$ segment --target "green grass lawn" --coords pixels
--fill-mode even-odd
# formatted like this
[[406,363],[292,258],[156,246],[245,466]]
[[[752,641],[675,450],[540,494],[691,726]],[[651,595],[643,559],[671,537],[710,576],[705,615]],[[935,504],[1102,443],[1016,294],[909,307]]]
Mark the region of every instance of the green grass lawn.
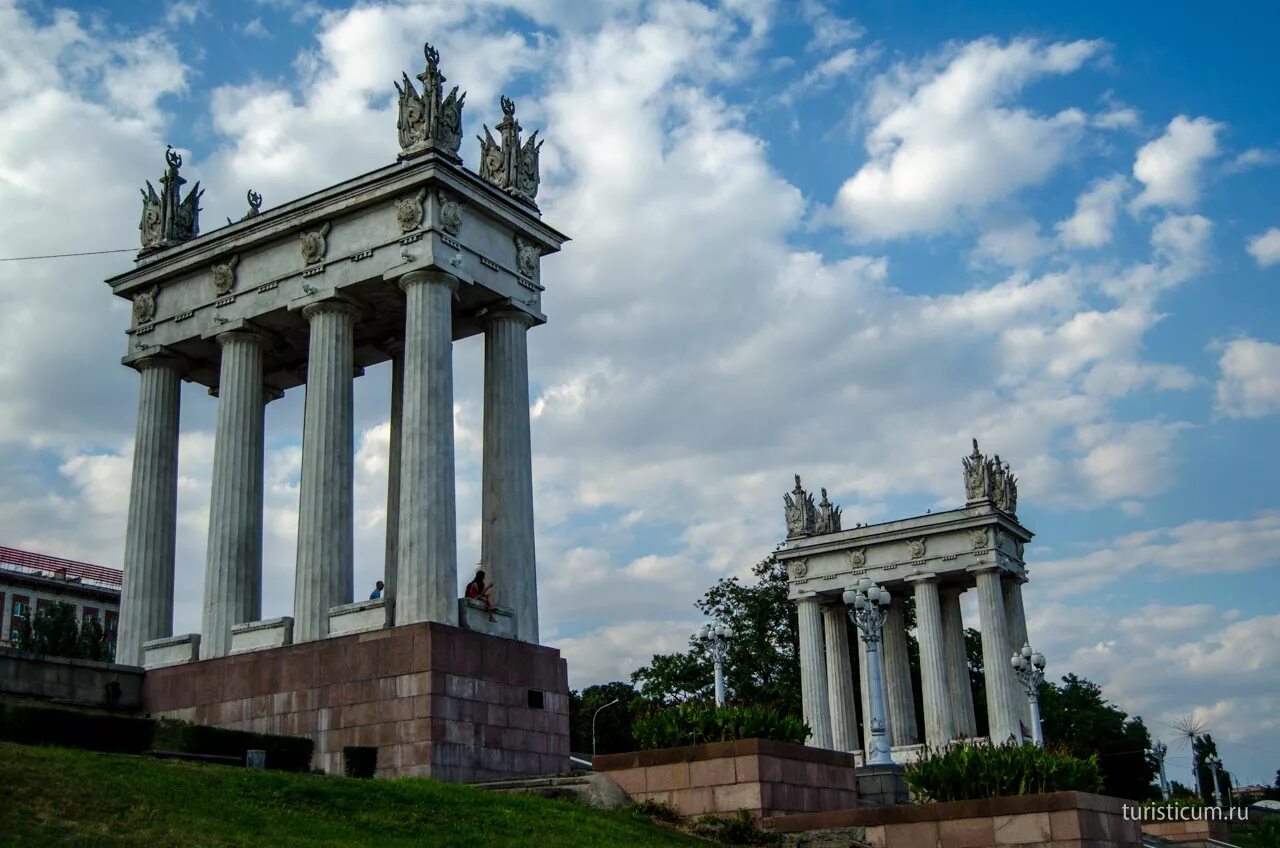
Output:
[[705,846],[709,843],[658,827],[629,811],[600,812],[563,801],[499,794],[424,779],[360,780],[331,776],[285,773],[0,743],[0,845],[148,846],[154,848],[177,846],[461,846],[536,846],[542,848],[612,846]]

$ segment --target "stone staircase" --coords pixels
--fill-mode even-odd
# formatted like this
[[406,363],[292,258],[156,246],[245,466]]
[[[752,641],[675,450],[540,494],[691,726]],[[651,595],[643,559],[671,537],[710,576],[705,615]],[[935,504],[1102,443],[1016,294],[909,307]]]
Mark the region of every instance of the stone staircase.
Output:
[[547,775],[524,778],[477,782],[470,784],[475,788],[489,791],[554,798],[571,801],[599,809],[610,809],[631,803],[629,797],[606,775],[583,771],[576,771],[567,774]]

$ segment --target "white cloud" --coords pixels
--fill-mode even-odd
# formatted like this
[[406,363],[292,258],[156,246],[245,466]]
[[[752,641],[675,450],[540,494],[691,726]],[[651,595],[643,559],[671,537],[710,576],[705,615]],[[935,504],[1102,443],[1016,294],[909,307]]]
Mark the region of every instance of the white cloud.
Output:
[[1128,180],[1119,174],[1097,181],[1078,197],[1073,216],[1058,223],[1056,228],[1063,243],[1070,247],[1094,248],[1107,244],[1112,240],[1118,205],[1128,186]]
[[1265,268],[1280,262],[1280,228],[1273,227],[1262,233],[1247,240],[1246,251],[1252,256],[1259,266]]
[[1280,161],[1280,150],[1254,147],[1246,150],[1238,155],[1232,162],[1227,170],[1232,173],[1236,173],[1258,167],[1270,166]]
[[1143,191],[1132,201],[1132,209],[1139,210],[1151,206],[1185,208],[1195,204],[1199,197],[1201,176],[1204,164],[1218,154],[1217,137],[1224,125],[1205,117],[1190,119],[1183,114],[1172,119],[1163,135],[1139,148],[1133,168],[1134,177],[1144,185]]
[[976,210],[1047,178],[1077,142],[1087,119],[1079,109],[1066,109],[1051,115],[1038,115],[1013,103],[1021,90],[1040,77],[1072,74],[1102,50],[1101,42],[1041,43],[1019,39],[1003,45],[986,38],[915,67],[901,65],[874,83],[867,116],[873,125],[867,136],[868,161],[838,191],[833,212],[855,237],[865,239],[942,231],[958,225],[962,212]]
[[171,27],[193,24],[199,17],[208,15],[208,10],[205,0],[171,0],[166,5],[164,17],[165,23]]
[[854,19],[839,17],[818,0],[804,0],[801,6],[801,18],[812,28],[812,37],[806,48],[807,50],[825,52],[843,47],[862,38],[866,32]]
[[1240,338],[1226,344],[1219,360],[1220,375],[1216,389],[1216,413],[1229,418],[1246,418],[1259,417],[1280,411],[1280,345],[1249,338]]
[[975,258],[990,260],[1011,268],[1025,267],[1052,250],[1052,241],[1041,237],[1039,225],[1034,221],[1028,220],[1012,226],[991,230],[982,235],[975,250]]
[[272,35],[260,18],[254,18],[243,26],[242,31],[243,34],[250,37],[266,39],[272,37]]

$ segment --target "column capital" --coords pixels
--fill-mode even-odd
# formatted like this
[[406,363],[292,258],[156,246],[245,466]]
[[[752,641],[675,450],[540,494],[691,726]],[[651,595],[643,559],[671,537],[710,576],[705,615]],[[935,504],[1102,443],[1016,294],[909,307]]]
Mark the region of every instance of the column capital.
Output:
[[920,583],[936,583],[940,576],[934,572],[926,572],[922,573],[909,575],[903,578],[904,582],[913,584]]
[[537,318],[529,313],[515,306],[509,299],[508,301],[495,307],[490,307],[480,310],[475,317],[477,321],[482,327],[486,327],[490,324],[502,321],[513,321],[521,323],[527,329],[537,324]]
[[189,359],[163,346],[156,346],[144,355],[124,359],[123,364],[139,372],[157,368],[173,368],[184,374],[189,370],[191,363]]
[[215,333],[212,337],[221,348],[232,342],[252,343],[262,347],[270,343],[271,339],[266,333],[249,327],[238,327]]
[[452,292],[456,292],[460,282],[457,277],[443,270],[434,268],[422,268],[403,273],[397,280],[398,287],[406,291],[409,287],[420,284],[434,284],[446,286]]
[[330,313],[345,314],[357,319],[360,315],[360,309],[353,303],[341,297],[333,297],[313,302],[302,307],[301,311],[303,316],[309,321],[316,315]]

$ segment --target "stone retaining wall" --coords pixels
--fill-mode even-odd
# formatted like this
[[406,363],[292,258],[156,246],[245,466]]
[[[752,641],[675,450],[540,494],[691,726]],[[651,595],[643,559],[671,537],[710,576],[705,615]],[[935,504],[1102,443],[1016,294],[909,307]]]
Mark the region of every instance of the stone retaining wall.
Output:
[[27,655],[12,649],[0,648],[0,694],[80,706],[135,710],[140,707],[143,676],[142,668],[98,661]]
[[786,816],[767,819],[764,826],[778,833],[843,830],[850,838],[881,848],[1068,848],[1139,848],[1142,830],[1138,821],[1124,819],[1122,810],[1126,800],[1081,792],[1059,792],[1046,794],[911,805]]
[[1141,827],[1143,833],[1162,838],[1171,842],[1196,842],[1212,839],[1229,843],[1229,824],[1222,821],[1195,821],[1142,822]]
[[743,809],[756,818],[852,807],[858,803],[853,755],[787,743],[751,739],[728,742],[593,757],[593,770],[609,775],[635,801],[652,800],[673,805],[684,818],[708,813],[732,815]]

